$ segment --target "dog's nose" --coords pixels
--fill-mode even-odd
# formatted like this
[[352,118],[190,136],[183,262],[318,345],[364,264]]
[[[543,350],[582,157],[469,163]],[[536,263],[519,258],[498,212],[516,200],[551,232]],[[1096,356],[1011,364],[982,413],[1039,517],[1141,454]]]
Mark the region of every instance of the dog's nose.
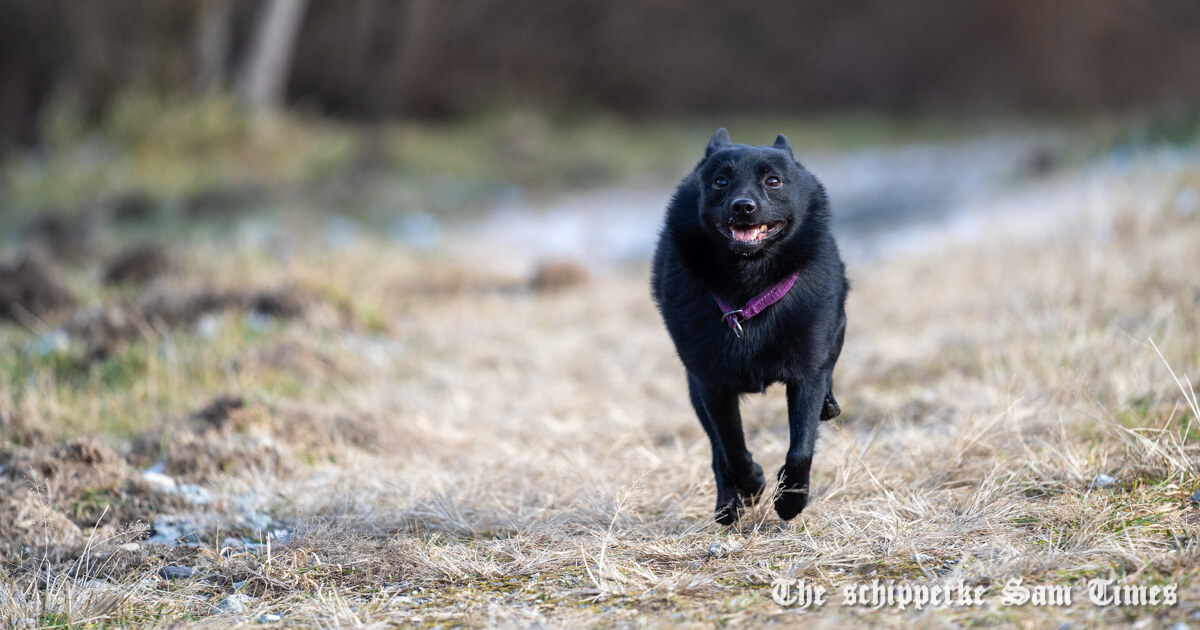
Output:
[[739,198],[731,201],[731,207],[734,214],[745,216],[753,214],[757,207],[755,201],[749,198]]

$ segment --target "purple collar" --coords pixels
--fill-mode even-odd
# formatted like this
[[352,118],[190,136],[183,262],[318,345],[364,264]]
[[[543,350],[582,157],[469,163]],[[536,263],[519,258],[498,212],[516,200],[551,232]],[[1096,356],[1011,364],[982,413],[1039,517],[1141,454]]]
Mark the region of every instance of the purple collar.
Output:
[[723,314],[721,318],[740,340],[743,331],[741,322],[750,319],[778,301],[784,297],[792,287],[798,278],[800,271],[797,270],[784,278],[750,300],[740,309],[734,309],[714,293],[709,292]]

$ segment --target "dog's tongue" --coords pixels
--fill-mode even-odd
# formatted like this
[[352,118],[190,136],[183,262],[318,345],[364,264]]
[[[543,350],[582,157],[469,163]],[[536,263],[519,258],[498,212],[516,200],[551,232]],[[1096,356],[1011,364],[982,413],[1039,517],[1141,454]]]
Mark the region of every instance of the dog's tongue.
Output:
[[745,242],[756,241],[760,233],[760,229],[756,226],[752,228],[745,228],[731,227],[731,232],[736,240]]

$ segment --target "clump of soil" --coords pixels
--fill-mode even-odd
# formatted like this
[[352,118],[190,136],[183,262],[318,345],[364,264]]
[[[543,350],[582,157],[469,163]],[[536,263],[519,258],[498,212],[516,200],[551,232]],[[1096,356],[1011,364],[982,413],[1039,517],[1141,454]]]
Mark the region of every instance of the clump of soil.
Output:
[[539,291],[556,291],[586,283],[589,279],[589,275],[585,269],[576,262],[564,260],[544,262],[539,266],[530,282],[532,289]]
[[74,307],[77,301],[73,293],[60,281],[52,268],[38,256],[27,256],[13,266],[0,267],[0,318],[27,324],[31,318],[44,318],[66,309]]
[[164,246],[156,244],[144,244],[123,252],[110,261],[104,274],[104,282],[110,285],[125,284],[144,284],[172,270],[175,266],[175,260]]

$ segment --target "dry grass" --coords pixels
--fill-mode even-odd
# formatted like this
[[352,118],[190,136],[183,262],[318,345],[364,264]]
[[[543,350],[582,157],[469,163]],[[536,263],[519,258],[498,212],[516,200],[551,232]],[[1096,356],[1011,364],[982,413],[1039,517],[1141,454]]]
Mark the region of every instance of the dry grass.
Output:
[[[70,349],[33,359],[25,349],[38,334],[6,332],[2,342],[22,357],[0,389],[5,434],[1,537],[9,561],[0,568],[0,625],[20,627],[253,623],[266,612],[293,626],[501,626],[694,625],[869,622],[894,626],[1094,624],[1143,620],[1154,626],[1200,614],[1200,513],[1187,499],[1195,489],[1200,415],[1188,376],[1200,367],[1199,217],[1182,215],[1133,186],[1095,184],[1117,214],[1087,221],[1072,235],[1035,242],[999,241],[852,269],[851,328],[836,380],[844,417],[823,427],[814,469],[812,503],[797,521],[782,524],[764,502],[731,530],[714,525],[707,442],[686,401],[683,373],[648,296],[645,268],[604,275],[550,293],[528,289],[524,278],[491,277],[465,263],[403,253],[376,243],[335,251],[302,242],[303,258],[278,259],[193,246],[182,253],[206,280],[225,286],[298,286],[307,301],[300,316],[283,321],[222,309],[175,329],[149,327],[117,355],[80,368]],[[1071,608],[999,607],[913,611],[826,606],[814,612],[772,603],[770,580],[796,576],[831,587],[876,578],[928,583],[959,580],[997,590],[1008,580],[1076,584],[1100,575],[1142,584],[1179,582],[1180,605],[1139,609],[1099,609],[1079,597]],[[749,445],[765,469],[781,465],[787,438],[783,396],[777,388],[743,403]],[[158,512],[203,512],[197,545],[129,544]],[[213,500],[198,506],[147,484],[137,471],[159,460],[178,481],[200,483]],[[295,534],[260,545],[226,545],[228,534],[255,539],[246,510],[289,524]],[[187,415],[219,394],[243,396],[246,404],[225,413]],[[243,613],[214,615],[220,602],[235,590],[251,597]],[[192,566],[195,577],[166,582],[155,575],[165,565]],[[1100,473],[1116,478],[1110,488],[1091,487]],[[77,289],[97,278],[75,273]],[[1108,237],[1091,237],[1111,219]]]

